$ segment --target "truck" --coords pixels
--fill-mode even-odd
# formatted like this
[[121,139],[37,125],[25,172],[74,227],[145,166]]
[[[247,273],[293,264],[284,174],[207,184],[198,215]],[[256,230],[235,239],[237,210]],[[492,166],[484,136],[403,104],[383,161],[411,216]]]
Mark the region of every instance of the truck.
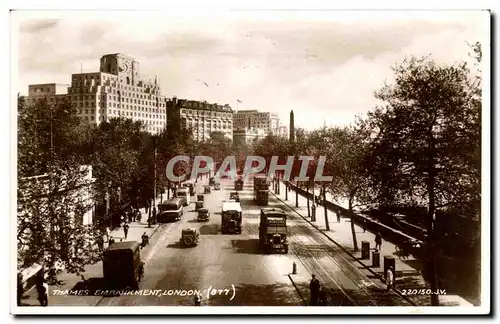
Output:
[[221,233],[224,234],[228,233],[235,234],[241,234],[242,215],[242,211],[240,203],[233,200],[223,201],[221,217]]
[[260,250],[266,253],[269,253],[273,251],[283,251],[286,255],[288,252],[287,230],[286,219],[286,213],[280,208],[266,208],[261,210],[259,228],[259,244]]
[[259,205],[268,205],[269,197],[269,184],[267,176],[264,174],[258,174],[254,176],[254,183],[253,198],[257,203]]
[[175,197],[183,200],[183,206],[188,206],[190,203],[190,197],[189,188],[185,187],[180,187],[176,189],[175,193]]
[[138,289],[143,270],[144,270],[140,255],[140,246],[139,242],[126,241],[113,243],[104,253],[103,258],[103,270],[104,280],[110,288],[127,288]]

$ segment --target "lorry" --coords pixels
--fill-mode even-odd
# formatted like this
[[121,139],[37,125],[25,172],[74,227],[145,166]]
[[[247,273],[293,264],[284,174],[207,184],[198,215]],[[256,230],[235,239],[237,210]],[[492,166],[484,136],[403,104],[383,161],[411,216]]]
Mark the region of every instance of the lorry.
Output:
[[138,289],[140,280],[144,270],[144,264],[141,260],[140,253],[140,242],[130,241],[112,243],[104,253],[103,258],[103,270],[104,280],[110,288],[127,288]]
[[287,230],[286,219],[286,213],[280,208],[265,208],[261,210],[259,228],[259,244],[260,250],[266,253],[269,253],[273,251],[283,251],[286,255],[288,252]]
[[232,233],[236,233],[241,234],[242,215],[242,211],[240,203],[233,200],[223,201],[221,219],[221,234]]
[[190,203],[190,196],[189,188],[185,187],[180,187],[176,189],[175,193],[175,197],[183,200],[183,206],[188,206]]
[[257,203],[259,205],[268,205],[269,197],[269,184],[267,176],[264,174],[258,174],[254,176],[254,183],[253,198]]

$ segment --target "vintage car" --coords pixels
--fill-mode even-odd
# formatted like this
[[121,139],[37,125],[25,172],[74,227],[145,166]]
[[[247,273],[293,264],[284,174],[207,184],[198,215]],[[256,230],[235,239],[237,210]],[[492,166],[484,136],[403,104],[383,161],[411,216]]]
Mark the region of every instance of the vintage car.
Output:
[[221,188],[221,187],[220,183],[215,183],[214,188],[214,190],[220,190]]
[[207,185],[205,185],[204,188],[204,194],[210,194],[211,192],[211,187]]
[[180,242],[183,246],[194,246],[198,244],[199,240],[199,233],[197,229],[193,228],[187,228],[182,230],[182,232]]
[[204,199],[204,195],[202,194],[198,194],[197,197],[197,201],[202,201],[203,203]]
[[199,210],[198,208],[198,213],[197,220],[200,221],[209,221],[210,217],[210,214],[207,208],[200,208]]
[[204,202],[202,201],[196,201],[195,206],[195,211],[197,211],[202,208],[204,207]]
[[214,177],[210,177],[209,180],[209,186],[211,186],[215,185],[215,178]]
[[236,191],[232,191],[231,190],[229,199],[232,200],[236,200],[234,201],[238,202],[240,201],[238,192]]
[[238,178],[234,183],[234,190],[240,191],[243,190],[243,185],[244,183],[242,179],[240,178]]

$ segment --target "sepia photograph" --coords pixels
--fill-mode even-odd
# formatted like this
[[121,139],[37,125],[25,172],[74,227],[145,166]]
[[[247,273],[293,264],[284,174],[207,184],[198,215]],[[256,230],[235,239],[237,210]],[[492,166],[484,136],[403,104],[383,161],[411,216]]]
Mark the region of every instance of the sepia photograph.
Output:
[[11,314],[326,314],[349,315],[382,314],[489,314],[491,310],[490,119],[491,11],[482,10],[171,10],[160,11],[66,10],[14,10],[10,11],[11,101],[11,248],[14,252],[10,262]]

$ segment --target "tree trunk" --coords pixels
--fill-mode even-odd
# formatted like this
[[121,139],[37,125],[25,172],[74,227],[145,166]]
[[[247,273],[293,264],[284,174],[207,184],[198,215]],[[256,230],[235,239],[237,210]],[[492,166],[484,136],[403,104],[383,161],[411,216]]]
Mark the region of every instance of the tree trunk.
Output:
[[352,204],[353,200],[353,196],[352,194],[349,198],[349,214],[351,226],[351,230],[353,241],[354,250],[355,252],[359,251],[355,229],[354,222],[353,211]]
[[[428,266],[430,285],[431,291],[437,291],[436,252],[437,245],[436,247],[435,218],[434,220],[435,212],[435,194],[434,190],[435,184],[435,166],[434,168],[435,160],[434,158],[435,154],[435,145],[431,127],[429,138],[429,150],[430,148],[428,163],[428,193],[429,197],[428,220],[428,238],[427,247]],[[438,295],[434,294],[431,294],[431,306],[439,306],[439,302]]]

